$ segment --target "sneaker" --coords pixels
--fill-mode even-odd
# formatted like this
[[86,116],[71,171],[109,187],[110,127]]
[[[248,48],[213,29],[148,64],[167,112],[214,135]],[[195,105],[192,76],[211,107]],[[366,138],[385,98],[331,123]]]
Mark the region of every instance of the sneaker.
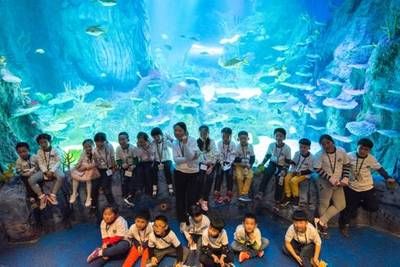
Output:
[[87,198],[85,202],[85,207],[90,207],[92,203],[92,199],[91,198]]
[[248,252],[244,251],[243,251],[239,253],[239,262],[241,263],[249,259],[250,259],[250,254]]
[[349,225],[347,224],[342,227],[340,227],[340,231],[341,233],[345,238],[349,238],[350,237],[349,232]]
[[327,231],[328,227],[327,226],[323,226],[319,221],[317,224],[317,229],[319,233],[322,238],[327,239],[329,238],[328,233],[328,229]]
[[200,200],[199,202],[200,202],[201,209],[206,212],[208,211],[208,202],[204,200]]
[[252,201],[251,198],[248,197],[248,195],[243,195],[238,198],[240,201],[247,202],[251,202]]
[[262,250],[257,253],[257,257],[261,258],[262,257],[264,256],[264,250]]
[[123,199],[126,204],[130,207],[134,207],[135,205],[133,201],[133,198],[130,194],[129,196]]
[[214,191],[214,200],[219,199],[217,198],[221,197],[221,193],[218,191]]
[[52,193],[53,194],[50,194],[48,198],[47,198],[50,203],[50,204],[54,205],[58,205],[58,203],[56,195]]
[[281,207],[286,207],[291,203],[290,199],[285,197],[280,204]]
[[224,197],[224,202],[229,203],[232,201],[233,194],[232,191],[228,191],[226,194],[225,199]]
[[75,203],[76,200],[79,194],[78,194],[72,193],[74,194],[71,194],[69,202],[71,204]]
[[90,263],[96,259],[102,257],[100,256],[101,248],[97,248],[88,256],[87,261],[87,263]]
[[42,210],[46,208],[47,202],[47,196],[45,194],[41,194],[43,195],[39,196],[39,209]]
[[256,200],[260,201],[261,199],[262,201],[263,196],[264,195],[260,192],[256,194],[255,199]]
[[292,202],[293,205],[295,206],[299,206],[299,197],[293,197]]

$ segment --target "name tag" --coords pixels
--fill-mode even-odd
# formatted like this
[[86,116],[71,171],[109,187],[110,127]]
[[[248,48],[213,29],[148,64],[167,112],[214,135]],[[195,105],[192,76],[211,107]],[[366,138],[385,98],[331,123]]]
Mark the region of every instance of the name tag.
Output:
[[133,175],[132,171],[127,171],[129,170],[125,171],[124,175],[127,177],[132,177]]
[[113,174],[112,170],[110,169],[109,168],[106,172],[107,177],[108,176],[112,176]]
[[159,171],[160,170],[164,170],[164,164],[160,163],[158,166]]
[[207,169],[207,165],[203,164],[200,164],[200,170],[202,170],[206,171]]

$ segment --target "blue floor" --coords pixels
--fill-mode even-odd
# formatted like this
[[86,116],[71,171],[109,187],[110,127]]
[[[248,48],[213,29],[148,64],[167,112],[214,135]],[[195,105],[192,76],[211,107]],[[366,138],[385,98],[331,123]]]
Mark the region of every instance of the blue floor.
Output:
[[[87,256],[100,242],[100,236],[97,227],[91,224],[75,225],[71,230],[54,233],[44,236],[35,244],[17,246],[0,251],[0,266],[19,267],[35,266],[48,267],[87,266],[85,261]],[[394,236],[367,228],[352,229],[350,239],[343,239],[336,228],[330,229],[331,238],[323,242],[322,258],[328,262],[329,266],[350,267],[362,266],[363,267],[400,266],[400,239]],[[269,239],[271,243],[267,250],[263,259],[252,260],[242,265],[247,267],[262,266],[296,266],[281,253],[283,238],[287,225],[279,220],[271,217],[261,218],[259,224],[263,234]],[[239,221],[228,221],[227,231],[231,239],[235,226]],[[171,266],[172,258],[168,260],[159,266]],[[116,262],[106,266],[121,266],[121,262]],[[177,231],[177,224],[172,222],[172,228]]]

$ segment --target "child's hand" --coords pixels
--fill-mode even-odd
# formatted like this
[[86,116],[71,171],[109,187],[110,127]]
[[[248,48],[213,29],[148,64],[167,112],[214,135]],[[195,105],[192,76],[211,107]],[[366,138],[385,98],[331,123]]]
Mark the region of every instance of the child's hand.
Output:
[[221,255],[220,260],[219,258],[219,263],[221,267],[224,267],[225,265],[224,259],[225,257]]
[[298,262],[300,266],[303,266],[303,263],[301,257],[298,255],[297,255],[294,257],[297,262]]
[[318,258],[314,257],[312,259],[313,266],[318,267],[320,263]]
[[341,183],[334,177],[330,177],[329,179],[329,183],[330,181],[331,185],[336,186]]
[[348,177],[344,177],[340,182],[340,185],[343,186],[348,186],[349,184],[349,178]]
[[192,238],[193,237],[189,237],[188,242],[189,246],[192,246],[194,242]]
[[188,138],[185,134],[182,138],[182,142],[183,144],[187,144],[188,140]]
[[102,244],[101,248],[103,249],[107,248],[107,244],[105,243],[103,244]]
[[141,255],[142,257],[143,250],[142,246],[138,246],[137,250],[140,257]]
[[175,265],[175,267],[182,267],[183,266],[181,262],[177,262]]
[[386,185],[388,189],[393,189],[395,188],[396,180],[392,178],[388,178],[386,181]]
[[151,260],[152,267],[153,266],[157,266],[158,264],[158,259],[156,257],[152,257]]
[[219,258],[215,255],[213,253],[212,256],[214,263],[219,264],[220,262]]

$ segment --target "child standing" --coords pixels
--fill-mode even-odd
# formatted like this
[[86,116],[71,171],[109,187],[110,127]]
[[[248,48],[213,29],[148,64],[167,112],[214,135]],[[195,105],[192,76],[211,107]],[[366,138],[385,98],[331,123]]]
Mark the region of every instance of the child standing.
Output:
[[129,228],[128,236],[131,241],[132,239],[132,246],[129,253],[122,266],[123,267],[133,267],[138,259],[141,257],[141,267],[145,267],[148,260],[149,256],[148,242],[150,234],[153,232],[151,223],[150,222],[150,214],[148,210],[143,210],[136,215],[134,224]]
[[[224,202],[230,203],[232,199],[233,193],[233,170],[232,165],[235,159],[235,143],[231,141],[232,129],[226,127],[221,130],[222,140],[218,142],[217,146],[218,152],[218,161],[216,167],[216,176],[214,196],[216,203],[220,204]],[[224,198],[221,193],[221,188],[224,178],[226,179],[226,184],[227,190]]]
[[168,224],[168,220],[164,215],[160,215],[155,218],[153,226],[153,231],[149,237],[149,264],[146,266],[158,266],[165,256],[171,256],[177,258],[176,262],[174,266],[177,267],[182,267],[188,255],[188,249],[182,246],[175,233],[169,228]]
[[90,207],[92,203],[92,180],[97,179],[101,176],[97,168],[93,158],[93,152],[94,142],[90,139],[85,139],[82,144],[84,151],[82,152],[79,160],[77,164],[73,170],[71,170],[72,186],[72,192],[69,203],[74,204],[78,195],[78,188],[79,182],[86,182],[86,197],[85,206]]
[[257,221],[255,215],[251,213],[247,213],[244,217],[242,225],[238,225],[234,234],[234,240],[231,245],[233,251],[239,253],[239,262],[241,263],[251,258],[258,257],[263,257],[264,253],[264,249],[269,245],[269,240],[261,236],[261,232],[257,226]]
[[317,228],[323,237],[327,237],[328,234],[327,229],[329,220],[344,209],[346,205],[343,187],[348,184],[350,171],[350,162],[346,153],[342,148],[336,147],[332,137],[325,134],[320,137],[319,142],[322,148],[322,150],[317,153],[315,157],[314,168],[320,177],[319,212],[320,217],[316,219]]
[[204,266],[211,267],[226,267],[233,266],[233,254],[229,247],[227,234],[224,228],[225,224],[223,220],[218,218],[215,218],[210,220],[210,226],[203,232],[202,237],[202,245],[200,257],[200,261]]
[[235,153],[235,157],[236,156],[234,165],[235,167],[235,176],[237,181],[239,200],[246,202],[251,201],[248,194],[249,194],[250,188],[252,183],[253,175],[252,167],[255,161],[255,156],[254,151],[252,145],[248,143],[249,139],[247,131],[240,131],[238,134],[239,145],[238,143]]
[[156,127],[151,130],[151,135],[153,139],[152,145],[152,149],[155,153],[155,166],[156,170],[155,175],[155,184],[153,184],[153,197],[157,196],[158,190],[158,174],[160,171],[164,173],[168,188],[168,194],[173,197],[174,191],[172,177],[172,156],[170,150],[172,149],[172,145],[173,139],[170,137],[164,138],[163,132],[160,128]]
[[295,152],[295,154],[291,163],[291,167],[288,175],[285,176],[284,184],[285,198],[282,205],[285,206],[292,202],[296,207],[299,203],[299,184],[303,181],[310,178],[310,176],[313,170],[313,160],[312,156],[310,152],[311,141],[305,138],[299,139],[299,151]]
[[184,234],[188,242],[188,247],[192,250],[196,250],[201,247],[201,245],[202,233],[208,228],[210,224],[210,220],[207,216],[203,214],[203,212],[199,206],[195,205],[191,207],[189,220],[189,224],[183,224],[181,230]]
[[129,250],[130,244],[127,237],[128,229],[127,223],[125,219],[118,214],[118,209],[112,206],[108,206],[104,208],[102,215],[103,218],[100,225],[101,235],[102,239],[102,243],[101,248],[97,248],[88,256],[87,261],[92,266],[104,266],[108,261],[113,260],[117,260],[125,257]]
[[18,154],[18,158],[16,162],[16,172],[24,184],[26,189],[26,196],[31,204],[35,203],[38,199],[38,197],[31,187],[28,181],[30,177],[34,174],[39,171],[37,159],[36,155],[31,155],[30,152],[29,144],[25,142],[18,142],[16,145],[16,150]]
[[[58,203],[56,196],[57,193],[61,187],[64,180],[64,174],[61,169],[61,161],[60,156],[56,149],[52,148],[51,143],[51,136],[47,134],[43,133],[38,136],[36,140],[40,147],[37,154],[37,158],[40,171],[35,173],[31,175],[28,181],[32,189],[36,194],[40,201],[40,205],[41,209],[45,208],[47,201],[53,205],[57,205]],[[38,183],[42,181],[47,181],[50,180],[56,180],[51,191],[50,195],[47,196],[43,193],[41,188]]]
[[100,173],[100,179],[93,180],[92,184],[93,188],[92,193],[92,208],[97,209],[98,207],[98,200],[100,188],[102,188],[103,191],[108,203],[113,205],[115,201],[112,192],[112,178],[114,173],[115,167],[115,159],[114,148],[108,141],[105,133],[100,132],[95,134],[94,139],[96,146],[93,152],[94,159],[96,166]]
[[152,187],[155,183],[154,178],[154,173],[155,171],[153,167],[154,159],[154,153],[150,144],[149,140],[149,136],[144,132],[139,132],[137,135],[137,154],[139,162],[137,168],[137,178],[143,189],[144,186],[144,191],[146,195],[152,196]]
[[134,199],[136,191],[134,181],[135,172],[138,161],[136,153],[137,148],[129,143],[129,136],[127,132],[121,132],[118,136],[119,145],[116,150],[116,157],[117,167],[119,168],[121,177],[121,185],[122,197],[125,203],[130,207],[134,207]]
[[370,139],[362,138],[358,142],[357,152],[348,153],[351,167],[351,172],[348,186],[344,187],[344,191],[346,202],[346,208],[340,213],[339,224],[341,232],[345,237],[349,237],[349,227],[350,221],[356,213],[359,206],[361,206],[368,211],[373,212],[377,211],[379,207],[379,202],[374,185],[373,178],[371,174],[371,170],[377,171],[388,183],[392,183],[396,182],[389,175],[370,152],[374,144]]
[[299,266],[312,267],[318,267],[320,262],[319,259],[321,247],[321,239],[317,231],[312,224],[308,222],[307,217],[304,211],[300,210],[296,210],[293,214],[292,219],[293,223],[288,229],[285,236],[285,243],[283,249],[284,253],[290,256],[296,261]]
[[268,160],[269,161],[268,165],[264,172],[262,180],[259,186],[258,194],[256,195],[256,199],[261,200],[264,195],[269,181],[275,174],[275,193],[274,198],[277,205],[282,200],[283,190],[283,181],[287,171],[288,167],[291,162],[291,151],[289,146],[284,143],[286,136],[286,130],[282,128],[276,128],[274,131],[274,135],[276,142],[272,143],[269,145],[265,156],[260,166],[264,166]]
[[200,139],[197,139],[197,144],[200,150],[200,163],[199,186],[200,192],[199,201],[198,201],[201,207],[204,211],[208,211],[208,201],[214,178],[215,172],[214,173],[217,153],[215,142],[209,138],[209,129],[207,125],[202,125],[199,128]]
[[176,209],[178,220],[181,224],[187,222],[188,218],[187,214],[190,207],[196,203],[197,192],[198,188],[195,186],[198,182],[199,164],[199,155],[200,155],[196,141],[194,138],[188,136],[187,125],[183,122],[179,122],[174,125],[174,133],[176,140],[173,145],[173,156],[175,164],[175,170],[174,174],[176,190]]

